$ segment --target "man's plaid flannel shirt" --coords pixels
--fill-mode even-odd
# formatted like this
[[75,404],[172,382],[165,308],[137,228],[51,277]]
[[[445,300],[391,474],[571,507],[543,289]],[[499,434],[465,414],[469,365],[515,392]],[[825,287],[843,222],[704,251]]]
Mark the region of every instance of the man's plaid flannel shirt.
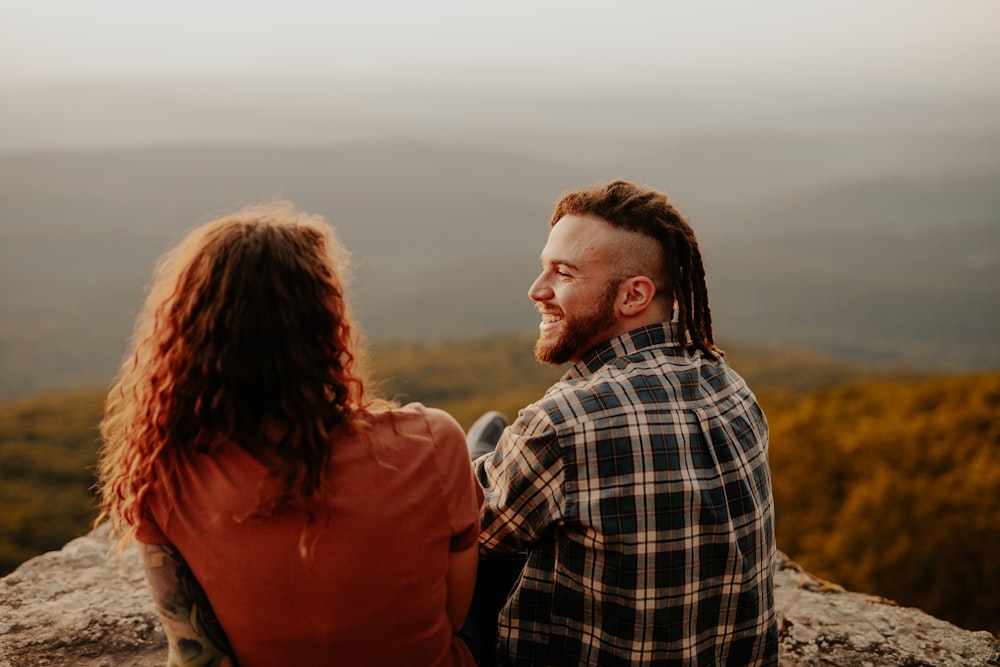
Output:
[[674,324],[638,328],[599,345],[565,374],[539,401],[526,408],[503,434],[493,454],[476,460],[475,471],[486,492],[480,545],[485,553],[527,552],[527,564],[499,618],[498,663],[528,665],[776,665],[778,648],[771,565],[775,551],[771,487],[767,459],[768,431],[765,417],[744,381],[725,364],[679,346]]

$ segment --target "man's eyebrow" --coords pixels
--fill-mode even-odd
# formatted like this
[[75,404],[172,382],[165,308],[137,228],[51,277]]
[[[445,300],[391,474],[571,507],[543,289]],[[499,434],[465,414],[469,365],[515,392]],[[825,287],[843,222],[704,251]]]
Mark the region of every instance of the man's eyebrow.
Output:
[[541,258],[541,262],[543,266],[557,265],[566,267],[579,272],[580,268],[570,261],[556,258],[544,259],[546,258]]

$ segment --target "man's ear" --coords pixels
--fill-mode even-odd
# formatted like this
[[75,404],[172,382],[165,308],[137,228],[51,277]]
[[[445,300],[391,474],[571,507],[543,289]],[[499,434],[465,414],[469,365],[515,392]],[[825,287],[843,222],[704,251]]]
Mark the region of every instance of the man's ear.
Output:
[[656,288],[654,282],[646,276],[641,275],[628,278],[622,281],[618,294],[619,311],[623,316],[632,317],[642,315],[651,305],[656,294]]

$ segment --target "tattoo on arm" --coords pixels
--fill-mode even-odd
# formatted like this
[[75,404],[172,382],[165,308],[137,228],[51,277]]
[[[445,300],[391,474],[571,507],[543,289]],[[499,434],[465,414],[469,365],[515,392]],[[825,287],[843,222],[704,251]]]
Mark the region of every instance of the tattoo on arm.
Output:
[[206,594],[178,550],[171,545],[155,545],[139,544],[140,552],[150,590],[154,599],[169,644],[168,667],[238,667],[228,640],[212,609]]

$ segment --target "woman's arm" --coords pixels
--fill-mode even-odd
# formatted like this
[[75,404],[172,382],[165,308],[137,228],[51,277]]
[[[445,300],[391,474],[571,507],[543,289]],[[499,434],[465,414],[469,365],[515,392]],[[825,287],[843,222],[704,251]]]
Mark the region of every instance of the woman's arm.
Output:
[[474,594],[479,554],[478,541],[466,550],[449,554],[449,566],[446,579],[447,593],[446,608],[452,627],[453,632],[457,632],[463,626]]
[[139,549],[147,579],[169,646],[167,667],[236,667],[237,663],[227,638],[218,622],[203,590],[180,553],[171,545],[152,545],[139,543]]

